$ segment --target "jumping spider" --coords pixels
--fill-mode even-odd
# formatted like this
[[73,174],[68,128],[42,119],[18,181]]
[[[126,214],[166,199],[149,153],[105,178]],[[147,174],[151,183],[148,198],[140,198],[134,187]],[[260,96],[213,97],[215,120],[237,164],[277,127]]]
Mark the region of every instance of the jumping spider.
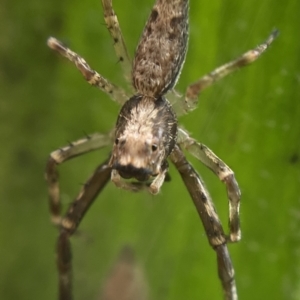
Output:
[[[268,47],[277,35],[277,31],[273,32],[265,42],[234,60],[218,68],[199,79],[188,87],[184,96],[177,94],[173,89],[179,77],[186,56],[188,37],[188,20],[189,0],[157,0],[146,24],[132,63],[128,55],[117,17],[112,7],[112,0],[102,0],[105,22],[114,42],[115,51],[124,72],[125,78],[132,83],[134,89],[133,96],[128,97],[122,89],[114,85],[91,68],[82,57],[66,47],[59,41],[52,37],[48,38],[48,46],[73,62],[87,81],[109,95],[114,100],[122,105],[117,121],[113,139],[106,135],[94,134],[85,137],[51,153],[46,168],[46,178],[49,188],[49,199],[52,222],[60,226],[57,247],[57,265],[59,276],[59,299],[72,299],[71,274],[71,255],[70,238],[75,232],[88,208],[110,179],[120,188],[134,191],[146,188],[151,194],[158,194],[168,170],[168,159],[175,165],[192,198],[202,222],[209,242],[217,256],[218,273],[222,284],[225,299],[237,299],[237,294],[233,268],[227,246],[227,242],[238,242],[241,237],[239,218],[240,191],[232,170],[209,149],[189,136],[187,132],[178,126],[176,115],[187,113],[196,107],[198,97],[203,90],[228,74],[256,60]],[[109,158],[99,166],[83,187],[78,196],[71,205],[63,217],[61,212],[60,197],[57,166],[69,159],[112,144],[112,152]],[[229,202],[229,235],[225,234],[211,199],[200,177],[184,156],[182,149],[187,150],[215,173],[226,186]],[[168,97],[176,104],[172,106],[165,96],[169,92]],[[132,178],[133,182],[126,180]]]

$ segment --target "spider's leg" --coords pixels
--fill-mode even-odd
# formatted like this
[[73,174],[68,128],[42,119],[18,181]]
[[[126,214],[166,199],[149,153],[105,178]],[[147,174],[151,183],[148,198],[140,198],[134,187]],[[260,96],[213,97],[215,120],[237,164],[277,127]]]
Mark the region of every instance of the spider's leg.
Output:
[[51,217],[52,222],[56,225],[60,225],[62,220],[61,214],[60,191],[59,186],[57,166],[62,163],[70,159],[83,154],[100,148],[111,144],[111,140],[108,136],[99,134],[94,134],[86,137],[77,141],[71,143],[67,146],[52,152],[48,160],[46,167],[46,172],[45,176],[48,184],[49,202]]
[[222,226],[211,199],[200,177],[190,164],[188,162],[177,144],[169,157],[179,172],[192,198],[202,222],[209,242],[212,247],[216,252],[217,256],[218,273],[222,284],[226,300],[237,300],[237,294],[233,268],[230,256],[227,247],[227,239],[224,233]]
[[230,233],[228,237],[228,241],[233,242],[238,242],[241,238],[241,234],[239,216],[240,197],[241,193],[233,171],[219,158],[206,146],[196,141],[189,136],[183,129],[179,128],[178,135],[178,142],[182,147],[188,151],[216,174],[219,178],[222,181],[226,184],[228,199],[229,197],[229,227]]
[[131,83],[131,61],[129,57],[124,39],[122,35],[121,29],[118,20],[117,16],[114,11],[112,5],[112,0],[102,0],[102,4],[104,13],[104,19],[111,36],[114,42],[114,46],[115,52],[121,65],[122,65],[124,76],[127,81]]
[[47,42],[48,46],[52,49],[56,51],[69,60],[74,63],[77,68],[81,73],[89,84],[98,88],[102,91],[109,95],[113,100],[121,104],[125,103],[125,101],[129,98],[123,90],[110,82],[90,67],[83,58],[73,51],[65,46],[60,41],[53,37],[50,37]]
[[57,265],[59,276],[59,300],[72,300],[72,258],[70,238],[79,225],[84,215],[97,196],[107,183],[109,181],[111,169],[108,165],[109,159],[108,159],[98,167],[90,178],[85,184],[76,199],[71,204],[65,215],[62,219],[60,227],[60,231],[57,244]]
[[258,59],[261,55],[264,52],[268,49],[270,45],[278,35],[279,31],[274,30],[267,39],[266,41],[259,45],[255,48],[246,52],[237,58],[217,68],[211,72],[205,75],[187,87],[185,95],[180,97],[176,99],[176,95],[170,95],[174,102],[175,101],[174,107],[178,115],[181,114],[187,113],[197,107],[198,98],[202,91],[221,79],[226,76],[232,73],[240,68],[248,65],[252,63]]

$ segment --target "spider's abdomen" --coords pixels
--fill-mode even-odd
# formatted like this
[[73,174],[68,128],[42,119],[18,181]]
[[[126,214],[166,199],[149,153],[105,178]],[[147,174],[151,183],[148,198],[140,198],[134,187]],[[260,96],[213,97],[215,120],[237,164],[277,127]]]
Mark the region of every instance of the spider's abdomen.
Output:
[[122,108],[116,124],[115,141],[110,164],[112,168],[118,170],[121,176],[125,178],[129,178],[134,177],[139,180],[143,181],[149,179],[149,177],[157,175],[161,170],[162,165],[166,163],[166,159],[174,147],[176,142],[177,134],[177,122],[176,117],[168,101],[162,97],[158,98],[155,102],[152,98],[136,95],[127,101]]
[[182,66],[184,62],[187,48],[188,36],[188,0],[157,0],[153,8],[142,35],[141,39],[137,48],[133,64],[133,84],[139,94],[150,96],[155,98],[165,93],[175,85],[180,73]]

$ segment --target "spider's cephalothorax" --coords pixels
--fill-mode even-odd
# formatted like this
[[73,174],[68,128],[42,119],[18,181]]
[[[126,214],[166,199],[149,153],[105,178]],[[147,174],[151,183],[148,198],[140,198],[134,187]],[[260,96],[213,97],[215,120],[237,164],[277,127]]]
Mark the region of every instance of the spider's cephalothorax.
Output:
[[121,177],[126,178],[134,178],[140,181],[148,180],[152,176],[156,176],[164,171],[167,166],[166,160],[174,146],[176,141],[177,131],[177,123],[175,115],[168,101],[162,97],[155,99],[143,96],[134,96],[125,103],[121,110],[116,124],[115,141],[112,153],[110,164],[113,169],[117,170]]
[[[70,238],[76,230],[88,209],[110,179],[120,188],[136,191],[146,188],[153,194],[158,193],[164,181],[168,168],[168,159],[175,165],[194,203],[205,230],[209,242],[216,254],[217,259],[218,273],[226,300],[237,300],[237,294],[232,263],[227,246],[227,242],[238,242],[241,237],[239,218],[240,191],[232,170],[206,146],[190,137],[188,133],[178,125],[174,110],[177,115],[187,113],[193,109],[201,92],[215,82],[236,70],[253,62],[268,48],[277,35],[277,31],[273,32],[265,42],[234,60],[216,69],[200,78],[190,85],[183,96],[176,92],[165,95],[169,90],[174,88],[180,74],[187,50],[188,32],[188,0],[156,0],[147,22],[132,62],[129,57],[116,15],[112,7],[112,0],[102,0],[105,22],[114,42],[114,48],[124,72],[124,76],[135,88],[134,96],[128,97],[124,91],[92,69],[83,58],[52,37],[48,38],[48,45],[74,63],[87,81],[109,95],[114,100],[123,106],[118,117],[112,142],[111,135],[97,134],[89,135],[51,153],[46,168],[46,178],[49,189],[49,201],[52,220],[60,228],[57,246],[57,266],[59,274],[59,300],[72,300],[72,268]],[[95,171],[83,187],[76,199],[72,202],[65,215],[61,213],[60,194],[57,166],[65,161],[86,153],[113,144],[112,154]],[[199,175],[186,159],[181,149],[188,151],[212,171],[226,186],[229,203],[229,235],[225,234],[213,203]],[[174,102],[173,109],[165,96]],[[134,183],[121,178],[128,179],[133,178]]]

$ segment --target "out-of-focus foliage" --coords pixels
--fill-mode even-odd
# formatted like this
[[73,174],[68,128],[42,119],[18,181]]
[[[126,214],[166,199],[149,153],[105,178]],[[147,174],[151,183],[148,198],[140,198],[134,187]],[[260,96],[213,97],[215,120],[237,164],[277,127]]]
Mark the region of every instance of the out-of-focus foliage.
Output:
[[[300,57],[299,20],[300,2],[296,0],[285,1],[257,0],[245,1],[191,0],[189,50],[178,88],[182,93],[188,84],[207,72],[262,42],[275,26],[282,33],[268,51],[252,66],[239,71],[201,95],[198,109],[179,121],[197,139],[206,144],[234,169],[242,191],[241,217],[243,238],[239,244],[229,246],[236,272],[236,278],[240,299],[300,299],[300,293],[300,103]],[[54,250],[57,232],[49,223],[46,186],[43,177],[45,162],[50,151],[82,136],[84,132],[108,132],[115,122],[119,107],[106,96],[86,83],[72,65],[48,49],[45,41],[52,34],[66,42],[102,74],[117,84],[123,84],[121,70],[113,51],[112,42],[104,25],[100,0],[82,1],[3,0],[0,11],[1,38],[0,43],[0,252],[0,299],[56,299],[57,279]],[[131,244],[144,268],[150,291],[150,298],[155,300],[210,299],[223,299],[216,271],[215,254],[209,246],[196,211],[175,170],[170,167],[172,181],[164,185],[160,194],[154,197],[143,193],[133,194],[118,190],[110,183],[88,213],[80,227],[80,233],[72,239],[74,263],[74,287],[76,299],[96,299],[107,273],[117,254],[124,244]],[[69,162],[60,168],[63,204],[67,207],[91,172],[110,152],[106,149]],[[131,56],[154,1],[113,0]],[[218,179],[195,160],[191,159],[207,183],[225,227],[227,223],[227,202],[225,189]]]

